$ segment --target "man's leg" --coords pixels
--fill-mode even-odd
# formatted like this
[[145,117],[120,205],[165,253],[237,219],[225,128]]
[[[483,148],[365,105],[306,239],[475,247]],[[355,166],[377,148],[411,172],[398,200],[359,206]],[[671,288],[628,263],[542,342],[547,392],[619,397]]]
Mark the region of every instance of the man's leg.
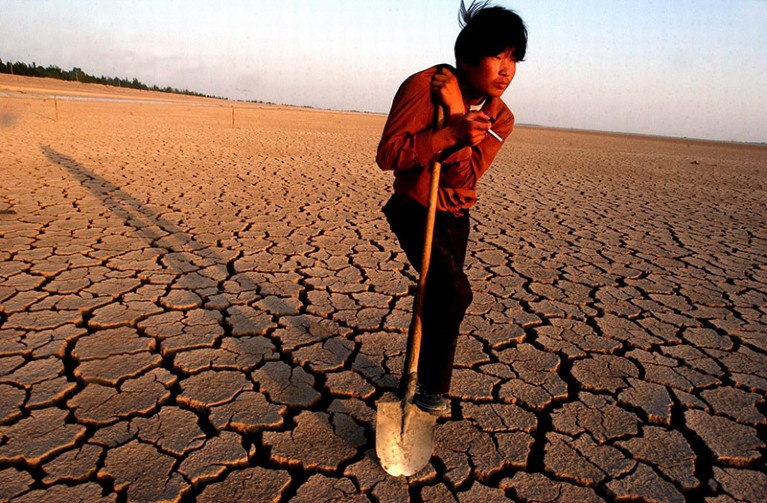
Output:
[[[472,300],[472,294],[469,282],[463,270],[470,226],[468,214],[458,218],[450,214],[438,214],[434,231],[430,269],[428,274],[422,319],[423,323],[423,335],[419,365],[419,382],[428,394],[445,394],[449,389],[458,334],[463,317]],[[426,215],[426,209],[419,204],[394,195],[383,209],[388,220],[411,264],[420,271]]]
[[473,296],[469,280],[463,270],[469,231],[469,216],[456,217],[450,214],[442,214],[435,226],[435,232],[430,269],[426,287],[426,295],[423,314],[423,336],[419,366],[419,380],[426,392],[432,394],[443,394],[449,392],[457,340],[465,313],[472,301]]

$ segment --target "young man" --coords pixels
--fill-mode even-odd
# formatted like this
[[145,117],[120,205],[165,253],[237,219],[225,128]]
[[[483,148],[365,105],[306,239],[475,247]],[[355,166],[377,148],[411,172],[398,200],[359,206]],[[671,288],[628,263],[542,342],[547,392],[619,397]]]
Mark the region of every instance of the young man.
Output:
[[[468,9],[461,3],[462,28],[455,43],[456,68],[441,64],[408,77],[397,92],[377,150],[377,163],[382,170],[394,170],[394,193],[382,210],[412,265],[420,271],[432,163],[438,159],[442,165],[430,268],[428,273],[422,320],[423,335],[418,370],[419,382],[414,402],[423,410],[438,416],[448,411],[449,403],[445,395],[449,390],[457,339],[461,322],[472,300],[472,291],[464,269],[470,223],[469,210],[476,202],[477,182],[489,167],[513,127],[515,117],[500,98],[514,77],[517,62],[524,59],[527,42],[527,30],[521,18],[513,11],[482,2],[473,4]],[[445,125],[434,131],[435,106],[442,106],[446,113]]]

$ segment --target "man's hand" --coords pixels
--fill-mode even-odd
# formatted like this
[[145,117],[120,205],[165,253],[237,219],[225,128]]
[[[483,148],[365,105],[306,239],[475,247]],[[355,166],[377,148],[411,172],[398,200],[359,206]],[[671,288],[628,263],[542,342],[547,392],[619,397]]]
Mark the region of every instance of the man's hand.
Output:
[[433,96],[437,97],[439,101],[447,107],[448,111],[448,116],[464,115],[466,111],[460,86],[456,75],[449,69],[443,66],[434,74],[431,80],[431,91]]
[[486,114],[480,111],[475,111],[463,115],[450,117],[446,126],[438,130],[433,134],[432,141],[432,148],[435,153],[440,153],[449,149],[466,147],[467,146],[475,146],[485,139],[491,126],[491,120]]
[[475,146],[485,139],[486,135],[492,124],[490,117],[480,111],[474,111],[450,120],[447,126],[451,129],[457,144],[462,145]]

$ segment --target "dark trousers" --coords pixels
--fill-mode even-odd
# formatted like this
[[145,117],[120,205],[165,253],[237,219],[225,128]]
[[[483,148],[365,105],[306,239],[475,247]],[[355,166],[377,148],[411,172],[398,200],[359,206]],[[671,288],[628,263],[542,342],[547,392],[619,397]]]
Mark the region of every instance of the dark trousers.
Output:
[[[471,286],[463,270],[467,248],[470,225],[468,212],[460,217],[448,212],[437,212],[435,224],[430,266],[428,273],[422,318],[423,333],[418,368],[419,382],[427,393],[445,393],[449,390],[459,328],[465,313],[472,301]],[[383,209],[391,228],[397,237],[411,264],[420,273],[424,239],[424,231],[427,209],[406,197],[393,195]]]

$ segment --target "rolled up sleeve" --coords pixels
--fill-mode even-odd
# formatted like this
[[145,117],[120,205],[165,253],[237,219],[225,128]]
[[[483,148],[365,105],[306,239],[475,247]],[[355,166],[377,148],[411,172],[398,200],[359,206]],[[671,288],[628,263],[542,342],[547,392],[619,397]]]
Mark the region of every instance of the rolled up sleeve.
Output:
[[422,74],[416,74],[405,81],[396,94],[378,147],[376,160],[379,167],[383,170],[407,170],[415,168],[421,168],[429,166],[436,157],[432,147],[432,138],[433,132],[430,124],[433,107],[430,102],[429,80],[425,80]]

